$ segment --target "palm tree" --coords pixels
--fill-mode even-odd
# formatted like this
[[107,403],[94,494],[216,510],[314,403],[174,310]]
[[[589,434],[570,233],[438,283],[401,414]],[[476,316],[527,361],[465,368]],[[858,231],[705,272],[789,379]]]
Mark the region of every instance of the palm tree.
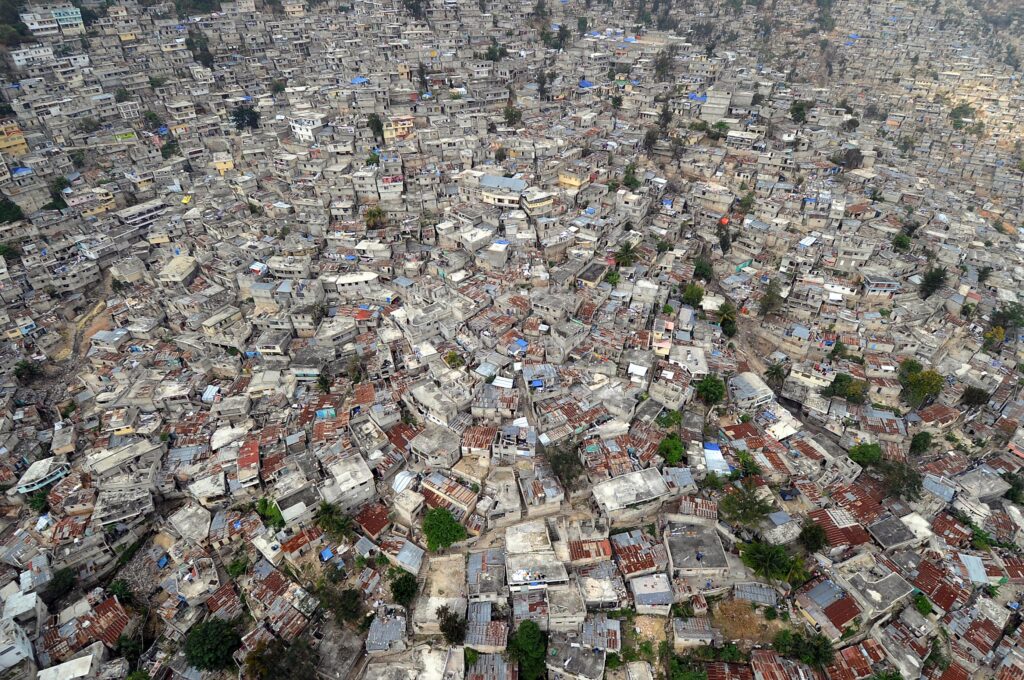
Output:
[[615,254],[614,258],[618,266],[632,266],[637,260],[639,255],[634,245],[630,243],[626,243],[621,246]]
[[790,573],[792,568],[791,562],[784,547],[760,542],[754,542],[744,545],[741,555],[743,563],[761,577],[771,580],[785,579]]
[[343,514],[336,505],[326,502],[322,502],[319,509],[319,514],[317,518],[317,525],[336,540],[350,539],[354,536],[353,521],[349,516]]
[[787,375],[785,367],[781,362],[774,362],[766,369],[766,376],[769,383],[777,386],[782,384]]
[[790,560],[789,570],[786,575],[786,580],[791,586],[796,587],[803,584],[810,579],[810,575],[806,567],[802,557],[798,556]]
[[737,309],[731,302],[724,302],[718,309],[718,315],[720,323],[729,321],[735,323],[737,320]]

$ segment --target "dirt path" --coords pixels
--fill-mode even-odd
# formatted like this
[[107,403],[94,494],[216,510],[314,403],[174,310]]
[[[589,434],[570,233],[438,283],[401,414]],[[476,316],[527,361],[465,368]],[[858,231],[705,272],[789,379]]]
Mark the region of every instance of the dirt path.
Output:
[[76,332],[74,350],[75,356],[84,357],[89,347],[88,342],[96,333],[102,330],[110,330],[112,327],[112,321],[110,316],[105,312],[106,306],[105,302],[99,302],[89,316],[93,317],[90,322],[83,319],[88,325],[83,329]]

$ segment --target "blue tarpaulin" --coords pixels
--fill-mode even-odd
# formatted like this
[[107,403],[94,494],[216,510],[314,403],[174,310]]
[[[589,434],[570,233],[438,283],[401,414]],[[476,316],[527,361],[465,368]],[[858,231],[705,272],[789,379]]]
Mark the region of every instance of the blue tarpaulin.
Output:
[[352,78],[350,82],[351,84],[358,85],[367,83],[369,80],[368,78],[361,76],[357,76]]

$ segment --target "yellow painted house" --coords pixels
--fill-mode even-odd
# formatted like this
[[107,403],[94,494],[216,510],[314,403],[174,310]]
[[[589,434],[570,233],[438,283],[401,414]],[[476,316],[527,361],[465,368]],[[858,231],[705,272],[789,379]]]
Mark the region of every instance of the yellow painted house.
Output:
[[213,154],[212,167],[223,177],[228,171],[232,171],[235,168],[232,155],[225,152],[218,152]]
[[386,143],[407,139],[415,133],[415,119],[411,116],[393,116],[384,121],[383,129],[384,139]]
[[0,152],[7,156],[17,157],[27,154],[29,149],[22,130],[14,119],[0,121]]

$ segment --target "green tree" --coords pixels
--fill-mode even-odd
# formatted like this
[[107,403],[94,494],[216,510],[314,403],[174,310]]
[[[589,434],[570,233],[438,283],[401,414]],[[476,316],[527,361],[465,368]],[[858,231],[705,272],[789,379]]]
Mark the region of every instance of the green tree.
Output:
[[29,497],[28,504],[31,509],[40,515],[44,514],[49,510],[48,495],[48,491],[44,489],[35,492]]
[[651,128],[646,131],[642,142],[642,146],[646,152],[651,152],[659,137],[659,132],[656,128]]
[[363,597],[361,591],[353,588],[347,588],[339,591],[324,582],[318,589],[317,593],[325,607],[333,613],[336,621],[341,624],[358,620],[363,612]]
[[467,535],[465,527],[458,523],[446,508],[435,508],[428,511],[424,518],[422,528],[427,540],[429,550],[435,552],[465,539]]
[[674,466],[678,464],[682,459],[684,454],[684,446],[677,433],[673,432],[668,435],[659,443],[658,452],[662,457],[667,465]]
[[617,110],[621,108],[623,100],[621,95],[613,95],[611,98],[611,105],[613,109]]
[[893,238],[892,243],[894,249],[903,252],[910,250],[912,243],[911,238],[907,235],[903,233],[899,233]]
[[922,476],[916,469],[902,462],[886,460],[881,463],[880,470],[885,488],[890,495],[897,496],[909,501],[917,500],[921,496],[922,484]]
[[578,32],[582,35],[586,33],[588,28],[588,19],[585,17],[577,17],[577,24]]
[[631,243],[624,243],[619,247],[614,256],[615,261],[618,266],[625,267],[631,266],[639,259],[639,254],[635,246]]
[[545,663],[547,642],[545,634],[533,620],[524,620],[519,625],[518,629],[510,636],[507,646],[507,652],[510,658],[518,663],[520,680],[540,680],[546,676]]
[[384,129],[383,122],[378,114],[372,112],[367,119],[367,125],[374,137],[379,143],[383,143],[384,139]]
[[752,542],[744,545],[741,550],[741,561],[757,575],[772,581],[783,580],[787,577],[792,567],[791,560],[783,546],[759,542]]
[[398,604],[408,609],[411,605],[417,595],[418,587],[416,577],[407,572],[402,571],[401,575],[391,581],[390,587],[393,600]]
[[541,101],[545,101],[548,100],[549,89],[548,89],[549,81],[555,79],[542,69],[540,69],[536,78],[536,80],[538,91],[538,95]]
[[923,278],[919,288],[920,293],[923,299],[926,299],[939,290],[945,284],[947,277],[947,272],[940,267],[934,267],[927,270]]
[[699,663],[689,659],[676,656],[672,656],[669,662],[669,667],[668,680],[708,680],[707,670]]
[[752,192],[748,192],[743,198],[738,201],[737,206],[738,210],[744,214],[749,213],[753,206],[755,201],[755,194]]
[[232,654],[240,647],[241,640],[232,623],[215,618],[211,618],[193,627],[188,636],[185,643],[185,656],[190,665],[196,669],[211,671],[224,670],[233,666]]
[[657,81],[662,82],[669,79],[673,70],[675,57],[677,53],[677,48],[673,45],[665,49],[659,51],[655,58],[654,65],[654,73]]
[[90,134],[96,132],[101,128],[101,123],[96,119],[91,117],[87,117],[80,122],[78,129],[81,133]]
[[15,376],[22,384],[28,384],[42,374],[39,364],[26,360],[20,360],[15,364],[14,371]]
[[265,522],[271,527],[275,529],[282,529],[286,525],[282,514],[276,503],[268,498],[261,498],[257,503],[256,511]]
[[776,312],[782,307],[784,300],[781,294],[781,284],[774,278],[769,281],[765,294],[760,302],[759,315],[765,317]]
[[122,605],[129,606],[134,602],[134,594],[128,582],[122,579],[114,579],[107,588],[109,594],[116,597]]
[[242,670],[245,678],[256,680],[303,680],[316,677],[320,658],[317,652],[307,640],[299,638],[289,644],[279,639],[258,642],[251,652],[246,655]]
[[499,147],[495,152],[495,161],[498,163],[503,163],[507,159],[508,155],[507,150],[503,147]]
[[140,657],[145,650],[144,649],[142,640],[124,635],[120,635],[116,641],[115,649],[116,653],[126,659],[131,667],[136,666]]
[[416,19],[422,21],[426,18],[425,10],[423,0],[403,0],[403,5],[408,12]]
[[161,146],[160,150],[162,158],[166,160],[174,156],[181,156],[179,142],[173,139],[170,139]]
[[72,592],[77,582],[77,576],[74,570],[68,568],[64,568],[56,571],[51,579],[42,595],[42,599],[49,605],[52,605]]
[[636,175],[636,165],[633,163],[629,163],[625,169],[623,180],[623,185],[631,190],[635,190],[639,188],[641,184],[640,180]]
[[147,672],[143,670],[137,670],[132,672],[127,676],[125,680],[151,680],[151,676]]
[[718,308],[717,313],[720,327],[724,335],[730,338],[735,336],[738,330],[737,322],[738,318],[738,311],[732,303],[726,301]]
[[714,273],[711,261],[705,257],[699,255],[694,262],[694,278],[710,281],[714,280]]
[[364,220],[368,228],[373,229],[381,228],[387,226],[387,218],[382,208],[378,206],[372,206],[364,213]]
[[882,458],[882,454],[881,447],[875,443],[863,443],[849,448],[848,454],[849,458],[863,467],[879,464]]
[[844,373],[838,373],[834,375],[832,383],[821,391],[822,395],[828,397],[841,397],[852,403],[859,404],[864,403],[868,386],[865,381],[857,380],[848,374]]
[[24,219],[24,214],[21,208],[7,197],[2,197],[0,200],[0,223],[6,224]]
[[780,386],[785,381],[787,374],[785,366],[782,362],[776,361],[769,365],[766,371],[765,375],[769,384],[776,386]]
[[926,431],[922,431],[913,435],[910,446],[910,454],[917,455],[926,452],[930,447],[932,443],[932,434]]
[[799,100],[795,100],[791,105],[789,111],[791,117],[796,123],[801,124],[807,121],[807,111],[813,106],[813,102]]
[[721,491],[724,487],[724,482],[720,476],[713,472],[708,472],[703,480],[699,481],[699,487],[702,489],[708,489],[716,491]]
[[286,89],[286,80],[282,79],[274,79],[271,84],[270,90],[272,94],[276,95],[284,93]]
[[699,285],[695,283],[689,283],[685,288],[682,295],[683,302],[689,306],[695,308],[699,307],[703,299],[704,289]]
[[437,618],[441,632],[448,644],[454,646],[460,645],[464,642],[467,630],[467,620],[445,604],[434,611]]
[[900,362],[899,377],[901,384],[906,385],[906,381],[910,375],[921,372],[923,368],[922,364],[913,358],[908,358]]
[[260,113],[250,106],[242,106],[240,105],[231,111],[231,119],[234,125],[237,130],[251,129],[255,129],[259,128],[260,120]]
[[726,389],[725,384],[718,376],[713,374],[707,376],[696,384],[695,391],[698,398],[705,406],[708,410],[723,401]]
[[978,283],[981,284],[985,282],[989,277],[993,271],[993,268],[989,266],[985,266],[978,270],[977,275]]
[[965,405],[973,407],[986,405],[991,400],[991,395],[983,389],[972,386],[968,386],[964,391],[961,398],[961,402]]
[[732,491],[722,499],[719,505],[719,510],[722,516],[730,522],[748,527],[759,522],[772,511],[772,505],[759,497],[754,486],[750,485]]
[[246,571],[248,567],[248,559],[244,554],[231,561],[231,562],[227,567],[227,572],[231,578],[236,579],[243,575]]
[[545,457],[554,474],[565,490],[570,492],[576,488],[578,480],[583,471],[583,466],[576,450],[576,441],[570,441],[545,451]]
[[355,537],[352,519],[341,511],[337,505],[326,502],[321,502],[317,518],[317,525],[335,541],[349,541]]
[[815,552],[825,547],[828,543],[825,530],[819,525],[813,522],[808,520],[802,526],[799,536],[800,543],[810,552]]
[[834,650],[830,640],[825,636],[819,633],[807,636],[800,632],[787,629],[778,632],[773,641],[773,646],[778,653],[785,657],[797,659],[810,666],[822,668],[829,665],[834,657]]
[[557,49],[562,50],[571,42],[571,32],[567,24],[563,22],[559,24],[559,26],[555,40],[555,45]]
[[158,128],[164,124],[163,119],[158,115],[152,111],[146,111],[141,115],[144,122],[149,129],[154,129]]
[[921,591],[914,595],[914,605],[918,612],[923,616],[927,616],[934,611],[932,604],[926,596]]
[[70,182],[65,176],[58,176],[51,181],[48,186],[52,203],[59,209],[65,208],[66,204],[64,200],[64,190],[72,187]]
[[660,427],[666,429],[672,429],[677,427],[682,423],[683,417],[682,412],[674,410],[666,410],[659,414],[656,419],[656,424]]
[[904,387],[903,397],[908,404],[914,407],[918,406],[928,399],[937,396],[941,391],[945,383],[943,377],[935,371],[928,370],[914,373],[907,377]]
[[506,124],[510,126],[518,125],[522,120],[522,111],[516,107],[510,106],[506,106],[503,112],[503,116]]
[[867,680],[903,680],[902,676],[898,671],[892,670],[884,670],[882,671],[878,671],[871,675]]

